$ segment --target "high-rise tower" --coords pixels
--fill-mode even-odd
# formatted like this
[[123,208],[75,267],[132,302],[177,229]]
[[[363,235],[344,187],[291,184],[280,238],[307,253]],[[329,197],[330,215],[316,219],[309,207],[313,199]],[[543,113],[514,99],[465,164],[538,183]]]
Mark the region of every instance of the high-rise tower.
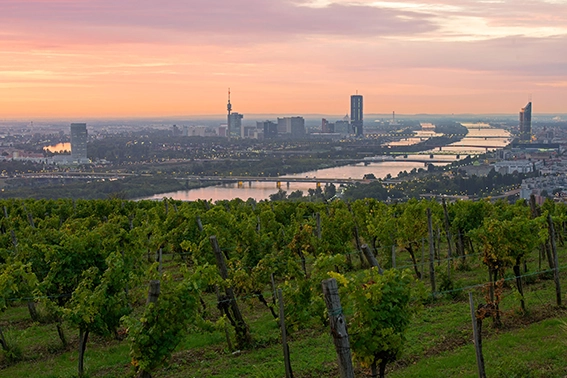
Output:
[[227,113],[227,136],[229,141],[230,141],[231,135],[231,116],[232,106],[230,100],[230,87],[228,90],[228,94]]
[[363,135],[363,96],[357,94],[351,96],[351,114],[350,119],[352,128],[354,133],[358,136]]
[[71,141],[71,155],[73,162],[80,164],[88,163],[87,152],[87,132],[86,123],[71,123],[70,127]]
[[531,127],[532,105],[531,101],[523,108],[522,108],[519,114],[519,122],[520,142],[530,142],[532,135]]

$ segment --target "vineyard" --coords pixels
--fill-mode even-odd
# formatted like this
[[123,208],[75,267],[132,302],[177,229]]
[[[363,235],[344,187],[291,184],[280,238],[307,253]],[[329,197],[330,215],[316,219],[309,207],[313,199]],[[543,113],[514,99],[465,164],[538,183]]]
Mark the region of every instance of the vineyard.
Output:
[[411,200],[405,203],[387,204],[372,199],[318,203],[281,201],[261,202],[236,200],[216,202],[104,200],[0,200],[0,377],[304,377],[373,376],[410,377],[479,376],[479,370],[491,377],[556,377],[567,376],[567,312],[564,308],[567,259],[567,206],[549,201],[538,207],[533,201],[513,203],[460,201],[452,203]]

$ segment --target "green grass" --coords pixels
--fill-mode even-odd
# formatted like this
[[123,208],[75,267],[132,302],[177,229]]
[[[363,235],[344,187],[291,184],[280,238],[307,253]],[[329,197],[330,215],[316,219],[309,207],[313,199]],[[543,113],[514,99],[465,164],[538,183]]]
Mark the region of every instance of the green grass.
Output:
[[[523,328],[497,334],[483,341],[483,351],[487,377],[561,377],[567,375],[567,362],[565,358],[567,354],[567,335],[560,330],[562,321],[567,321],[567,314],[558,318],[548,319]],[[443,353],[426,359],[422,359],[404,369],[393,371],[390,376],[397,378],[419,377],[423,378],[432,377],[478,377],[474,347],[470,342],[469,344],[452,351]]]

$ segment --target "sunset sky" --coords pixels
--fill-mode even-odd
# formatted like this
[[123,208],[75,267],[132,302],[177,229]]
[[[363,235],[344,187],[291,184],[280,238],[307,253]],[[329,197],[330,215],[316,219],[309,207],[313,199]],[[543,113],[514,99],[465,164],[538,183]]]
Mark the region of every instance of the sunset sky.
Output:
[[223,114],[226,110],[227,87],[231,87],[233,110],[242,113],[311,114],[346,114],[349,108],[349,96],[357,91],[365,97],[365,113],[510,113],[516,113],[532,96],[535,113],[567,113],[567,0],[393,0],[389,1],[311,0],[0,0],[0,118],[58,117],[165,116]]

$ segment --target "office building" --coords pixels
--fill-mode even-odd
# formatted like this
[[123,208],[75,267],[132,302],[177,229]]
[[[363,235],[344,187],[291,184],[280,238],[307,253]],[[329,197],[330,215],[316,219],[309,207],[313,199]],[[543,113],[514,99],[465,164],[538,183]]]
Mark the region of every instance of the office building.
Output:
[[226,134],[227,127],[224,125],[222,125],[217,128],[215,128],[208,126],[185,126],[183,130],[183,136],[194,137],[211,137],[218,136],[221,132]]
[[269,139],[276,138],[278,134],[278,125],[272,121],[266,120],[267,121],[257,122],[257,129],[259,130],[263,130],[263,135],[265,139]]
[[243,131],[242,128],[242,120],[244,116],[243,115],[238,113],[239,112],[233,112],[228,116],[229,120],[231,136],[238,135],[242,136]]
[[539,169],[543,166],[543,162],[539,161],[537,162],[533,162],[529,160],[514,160],[510,161],[500,161],[493,164],[495,172],[502,174],[524,173],[529,173],[534,171],[534,169]]
[[257,139],[256,133],[257,127],[258,126],[244,126],[244,124],[241,128],[241,137],[242,139],[251,138]]
[[287,134],[293,137],[300,137],[304,136],[306,132],[305,127],[305,121],[303,117],[290,117],[278,118],[278,122],[277,129],[279,134]]
[[528,104],[523,108],[521,110],[519,114],[519,122],[520,142],[527,142],[531,141],[532,134],[531,125],[532,107],[532,103],[528,101]]
[[73,123],[70,125],[71,143],[71,158],[73,163],[82,164],[88,163],[90,162],[87,157],[87,130],[86,123]]
[[332,133],[336,132],[334,130],[335,126],[334,123],[329,122],[327,119],[323,118],[322,121],[322,133]]
[[363,136],[363,95],[351,95],[351,115],[350,119],[352,128],[354,133],[358,136]]
[[350,124],[350,118],[347,113],[347,115],[341,120],[339,120],[334,123],[334,132],[342,135],[345,136],[352,133],[351,125]]

